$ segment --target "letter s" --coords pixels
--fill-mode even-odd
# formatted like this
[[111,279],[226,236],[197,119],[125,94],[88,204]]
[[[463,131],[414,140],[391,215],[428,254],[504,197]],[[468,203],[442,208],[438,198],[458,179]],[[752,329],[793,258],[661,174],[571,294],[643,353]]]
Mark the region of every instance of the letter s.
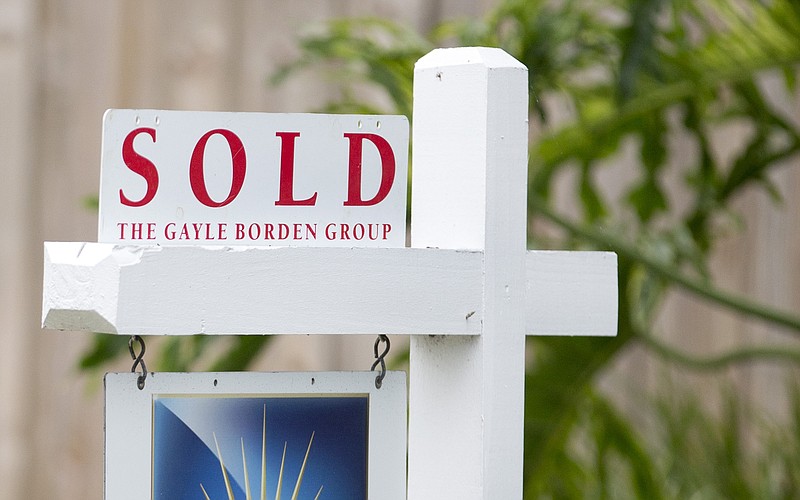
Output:
[[134,207],[140,207],[145,205],[153,199],[157,191],[159,180],[158,173],[155,165],[148,159],[142,156],[135,151],[133,147],[133,143],[136,136],[142,133],[148,134],[155,143],[156,139],[156,131],[152,128],[139,128],[130,132],[126,137],[122,146],[122,153],[123,161],[129,169],[143,177],[147,183],[147,189],[145,194],[140,200],[136,201],[131,200],[125,196],[122,189],[119,190],[120,202],[124,205]]

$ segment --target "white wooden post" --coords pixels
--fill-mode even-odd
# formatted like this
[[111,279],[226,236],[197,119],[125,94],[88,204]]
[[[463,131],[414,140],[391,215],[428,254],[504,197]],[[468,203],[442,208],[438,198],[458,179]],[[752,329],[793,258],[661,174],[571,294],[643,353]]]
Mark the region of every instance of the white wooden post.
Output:
[[616,335],[617,310],[616,255],[605,252],[526,252],[527,128],[527,69],[499,48],[438,49],[419,60],[415,72],[413,135],[412,248],[298,248],[122,245],[105,243],[46,243],[42,318],[45,328],[95,331],[119,334],[408,334],[412,336],[409,404],[408,499],[444,498],[501,500],[522,498],[524,378],[525,335]]
[[[528,103],[526,67],[498,48],[435,49],[416,64],[414,88],[413,169],[411,242],[413,247],[464,248],[483,250],[483,311],[481,335],[466,337],[416,336],[411,339],[409,411],[409,498],[513,499],[522,497],[525,318],[525,282]],[[479,321],[465,310],[464,322]]]

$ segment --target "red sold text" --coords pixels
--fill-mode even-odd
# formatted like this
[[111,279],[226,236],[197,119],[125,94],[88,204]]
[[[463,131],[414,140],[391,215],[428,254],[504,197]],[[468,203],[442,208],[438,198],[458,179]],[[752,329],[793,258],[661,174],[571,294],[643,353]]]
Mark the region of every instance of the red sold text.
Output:
[[[247,156],[243,142],[233,131],[219,128],[206,132],[196,143],[190,156],[188,167],[188,178],[192,193],[198,202],[210,208],[224,207],[235,200],[244,186],[247,170]],[[347,193],[342,205],[351,207],[376,205],[385,199],[391,190],[395,179],[396,163],[395,156],[389,143],[380,135],[369,133],[343,133],[343,139],[349,142]],[[119,200],[122,205],[133,207],[143,207],[153,200],[159,190],[159,174],[157,165],[134,149],[134,140],[140,136],[156,144],[158,140],[156,128],[140,127],[128,133],[122,144],[122,159],[129,170],[142,177],[146,183],[146,192],[139,198],[130,198],[123,189],[119,189]],[[315,206],[318,193],[297,197],[294,192],[295,143],[300,136],[300,132],[276,132],[275,136],[280,143],[278,195],[274,206]],[[230,151],[232,172],[230,189],[226,197],[215,199],[209,194],[205,178],[204,161],[207,143],[213,136],[219,136],[226,141]],[[381,178],[376,194],[366,199],[362,192],[362,168],[363,150],[365,142],[371,144],[379,153],[381,165]],[[176,233],[181,234],[183,228],[176,228]],[[355,228],[347,228],[349,234]],[[142,227],[143,232],[150,228]],[[340,233],[346,230],[339,228]],[[191,231],[189,226],[187,234]]]

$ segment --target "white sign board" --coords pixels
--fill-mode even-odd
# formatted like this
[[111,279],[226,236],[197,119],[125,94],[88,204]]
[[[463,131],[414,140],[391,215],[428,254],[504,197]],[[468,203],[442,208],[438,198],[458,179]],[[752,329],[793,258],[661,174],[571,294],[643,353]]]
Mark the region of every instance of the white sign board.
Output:
[[405,232],[409,130],[406,116],[239,113],[111,109],[104,113],[98,241],[107,243],[193,245],[400,247],[405,245]]
[[380,389],[375,388],[376,372],[311,372],[303,373],[149,373],[143,391],[137,388],[137,373],[106,374],[106,431],[105,498],[111,500],[128,499],[221,498],[328,498],[405,500],[406,496],[406,380],[403,372],[387,372]]

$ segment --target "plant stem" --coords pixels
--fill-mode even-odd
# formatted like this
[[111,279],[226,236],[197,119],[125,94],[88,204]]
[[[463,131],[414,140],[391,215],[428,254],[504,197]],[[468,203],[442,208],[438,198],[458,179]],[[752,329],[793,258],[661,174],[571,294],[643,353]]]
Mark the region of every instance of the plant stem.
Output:
[[607,232],[575,223],[551,210],[543,201],[529,194],[529,207],[542,216],[580,238],[616,252],[620,255],[640,263],[656,274],[702,298],[729,308],[737,312],[755,317],[766,322],[786,327],[800,333],[800,318],[789,313],[716,288],[704,281],[697,280],[684,275],[674,266],[647,255],[640,250]]
[[736,350],[717,356],[705,358],[691,355],[673,348],[657,340],[652,336],[639,331],[637,337],[643,341],[646,346],[665,358],[684,365],[696,370],[706,371],[714,370],[725,367],[731,364],[758,360],[785,361],[796,363],[800,363],[800,352],[779,347],[761,347]]

